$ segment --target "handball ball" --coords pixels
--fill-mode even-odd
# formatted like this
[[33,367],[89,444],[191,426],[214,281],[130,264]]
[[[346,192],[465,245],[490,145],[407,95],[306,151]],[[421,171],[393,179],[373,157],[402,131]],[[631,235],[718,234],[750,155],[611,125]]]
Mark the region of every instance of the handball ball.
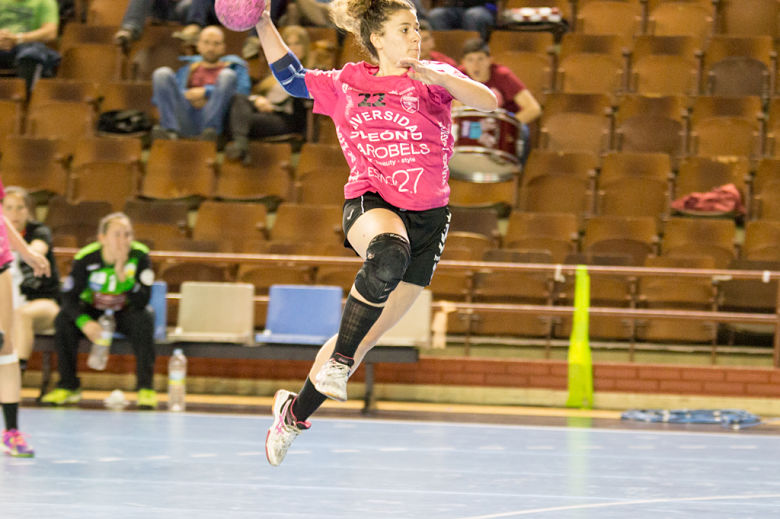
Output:
[[231,30],[239,32],[248,30],[254,27],[260,19],[265,9],[265,0],[216,0],[215,5],[215,10],[217,17],[222,25]]

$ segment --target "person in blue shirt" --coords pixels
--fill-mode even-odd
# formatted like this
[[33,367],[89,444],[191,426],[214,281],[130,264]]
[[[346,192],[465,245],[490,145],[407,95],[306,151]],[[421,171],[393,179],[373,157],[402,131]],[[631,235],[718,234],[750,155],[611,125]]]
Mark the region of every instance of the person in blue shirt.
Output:
[[152,139],[170,139],[182,136],[214,141],[222,134],[224,120],[229,108],[231,98],[237,93],[249,95],[251,84],[247,63],[237,55],[224,55],[225,49],[224,33],[219,27],[209,26],[201,31],[197,45],[198,55],[180,57],[187,64],[174,72],[170,67],[161,67],[155,70],[152,77],[153,89],[153,102],[160,112],[160,124],[152,130]]

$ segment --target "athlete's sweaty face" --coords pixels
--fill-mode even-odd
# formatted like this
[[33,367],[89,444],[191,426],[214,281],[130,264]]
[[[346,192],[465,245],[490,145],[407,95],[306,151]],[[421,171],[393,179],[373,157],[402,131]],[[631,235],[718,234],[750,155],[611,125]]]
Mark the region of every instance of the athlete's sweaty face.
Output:
[[372,34],[372,42],[378,53],[381,67],[383,61],[387,60],[389,65],[396,66],[401,58],[409,57],[419,59],[421,38],[419,30],[419,24],[415,12],[407,9],[400,9],[391,15],[382,27],[382,34]]

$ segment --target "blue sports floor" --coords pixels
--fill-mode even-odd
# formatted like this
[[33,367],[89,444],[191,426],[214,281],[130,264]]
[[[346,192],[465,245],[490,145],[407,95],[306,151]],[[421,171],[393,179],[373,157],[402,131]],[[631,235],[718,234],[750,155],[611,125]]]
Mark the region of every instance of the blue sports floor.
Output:
[[31,460],[0,457],[0,519],[165,518],[212,519],[235,518],[371,518],[481,519],[527,517],[564,519],[583,518],[780,518],[780,437],[774,432],[759,434],[715,428],[699,430],[623,426],[618,422],[610,428],[573,426],[497,425],[389,420],[370,418],[343,419],[315,416],[312,429],[299,437],[281,467],[271,468],[265,460],[263,443],[270,415],[247,415],[24,408],[20,417],[38,456]]

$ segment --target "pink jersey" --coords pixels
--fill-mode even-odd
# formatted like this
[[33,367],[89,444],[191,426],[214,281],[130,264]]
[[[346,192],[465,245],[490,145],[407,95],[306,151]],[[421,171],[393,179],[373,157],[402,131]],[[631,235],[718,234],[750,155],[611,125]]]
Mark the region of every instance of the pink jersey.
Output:
[[[10,248],[10,245],[7,234],[6,223],[3,215],[2,204],[0,204],[0,268],[14,259]],[[5,196],[2,181],[0,181],[0,203]]]
[[[399,208],[411,210],[425,210],[445,206],[448,202],[450,190],[448,183],[449,173],[448,162],[453,152],[454,138],[451,132],[451,118],[450,109],[452,97],[446,89],[440,86],[426,85],[406,75],[375,77],[378,67],[364,62],[346,64],[343,69],[327,71],[308,70],[305,77],[306,85],[314,101],[314,112],[330,116],[334,121],[340,143],[350,169],[350,176],[344,188],[345,198],[355,198],[369,191],[378,193],[385,201]],[[425,62],[430,66],[460,76],[464,76],[452,66],[435,62]]]

